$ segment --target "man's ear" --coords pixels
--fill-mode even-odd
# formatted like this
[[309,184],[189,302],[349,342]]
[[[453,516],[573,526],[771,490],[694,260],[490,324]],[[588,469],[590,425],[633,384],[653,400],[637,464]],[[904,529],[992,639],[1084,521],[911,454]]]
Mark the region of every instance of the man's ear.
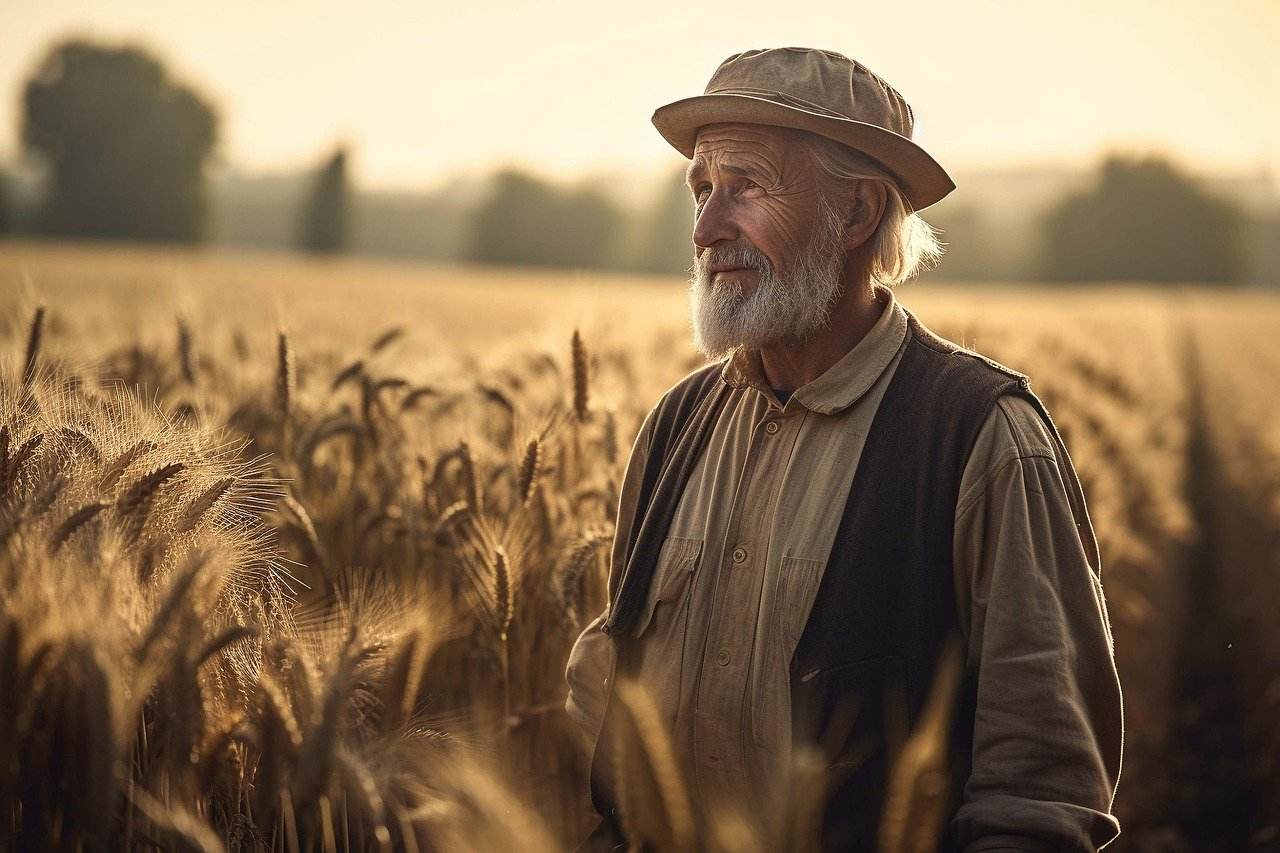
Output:
[[850,202],[850,209],[845,221],[845,239],[846,249],[853,249],[865,242],[875,231],[883,215],[887,201],[887,192],[883,182],[876,180],[860,179],[856,183]]

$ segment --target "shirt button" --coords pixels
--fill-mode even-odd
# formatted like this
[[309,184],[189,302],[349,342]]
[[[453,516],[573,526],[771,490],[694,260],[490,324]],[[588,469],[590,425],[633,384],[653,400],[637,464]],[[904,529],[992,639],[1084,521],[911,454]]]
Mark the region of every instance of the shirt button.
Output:
[[765,430],[769,435],[773,435],[777,433],[779,429],[779,424],[775,421],[768,421],[765,426]]
[[735,563],[742,563],[746,561],[748,555],[746,549],[742,547],[736,547],[732,553],[732,558]]
[[717,655],[717,663],[721,666],[726,666],[729,664],[731,657],[729,651],[726,649],[721,649]]

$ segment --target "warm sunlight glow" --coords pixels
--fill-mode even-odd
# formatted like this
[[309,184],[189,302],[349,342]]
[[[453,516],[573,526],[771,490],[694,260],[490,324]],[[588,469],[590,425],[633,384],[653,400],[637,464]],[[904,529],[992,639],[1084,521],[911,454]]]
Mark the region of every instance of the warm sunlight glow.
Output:
[[825,0],[797,5],[748,1],[704,12],[670,0],[622,8],[576,0],[548,2],[478,0],[457,6],[372,0],[361,4],[248,3],[192,4],[151,0],[10,2],[0,8],[4,48],[0,53],[0,157],[17,155],[17,102],[24,77],[50,41],[71,32],[145,40],[217,99],[225,117],[223,160],[250,169],[287,168],[315,159],[337,139],[349,140],[357,150],[356,176],[367,186],[427,186],[456,171],[483,172],[497,162],[515,162],[564,176],[629,164],[650,167],[671,163],[674,156],[648,124],[655,106],[699,91],[720,59],[745,48],[798,44],[829,47],[863,62],[899,88],[920,115],[924,144],[951,170],[1056,163],[1086,165],[1108,146],[1160,149],[1200,169],[1280,171],[1280,66],[1273,53],[1280,34],[1280,5],[1272,0],[1219,4],[1188,2],[1106,2],[850,4]]

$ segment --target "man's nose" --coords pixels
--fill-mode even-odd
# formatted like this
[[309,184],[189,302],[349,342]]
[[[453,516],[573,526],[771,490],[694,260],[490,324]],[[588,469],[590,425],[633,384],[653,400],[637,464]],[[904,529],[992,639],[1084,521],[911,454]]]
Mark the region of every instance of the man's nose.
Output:
[[723,193],[719,191],[713,191],[696,217],[693,232],[693,242],[696,247],[705,249],[724,241],[735,241],[739,235],[730,207],[727,203]]

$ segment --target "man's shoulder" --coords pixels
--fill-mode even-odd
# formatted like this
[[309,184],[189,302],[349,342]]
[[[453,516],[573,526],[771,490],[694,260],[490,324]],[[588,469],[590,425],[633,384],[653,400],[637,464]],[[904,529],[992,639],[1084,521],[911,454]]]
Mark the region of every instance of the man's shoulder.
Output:
[[1018,476],[1017,472],[1037,465],[1060,469],[1069,462],[1060,456],[1049,425],[1029,393],[1020,390],[999,395],[974,441],[966,461],[957,502],[957,517],[965,511],[995,478],[1002,476]]
[[927,328],[912,316],[913,337],[935,381],[933,387],[939,395],[938,404],[948,408],[967,408],[966,403],[984,402],[974,413],[981,425],[972,450],[981,451],[985,445],[991,452],[990,461],[996,465],[1010,458],[1057,457],[1056,427],[1045,406],[1033,390],[1030,376],[977,350],[952,341]]
[[1032,400],[1029,394],[1019,393],[1006,393],[999,397],[992,415],[993,420],[999,420],[999,430],[1005,436],[1005,440],[1015,448],[1018,456],[1025,458],[1038,456],[1053,458],[1057,455],[1054,440],[1040,408]]
[[975,376],[984,376],[990,381],[1012,380],[1025,389],[1029,387],[1030,379],[1026,374],[1000,362],[986,354],[946,338],[929,328],[912,313],[907,312],[912,330],[912,340],[921,347],[921,351],[927,354],[948,372],[965,373]]

